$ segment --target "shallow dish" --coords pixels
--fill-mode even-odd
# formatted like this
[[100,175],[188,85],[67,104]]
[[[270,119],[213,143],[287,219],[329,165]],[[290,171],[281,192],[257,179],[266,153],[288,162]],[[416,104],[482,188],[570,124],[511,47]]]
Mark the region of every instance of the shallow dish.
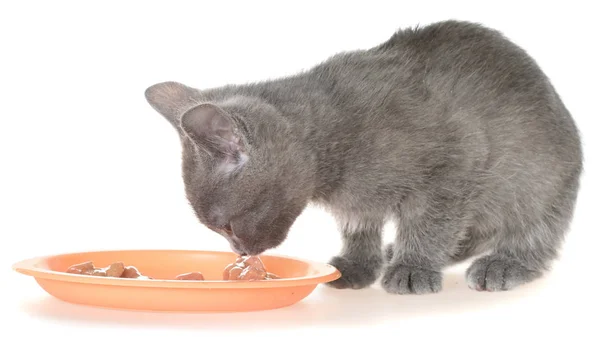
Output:
[[[260,281],[222,281],[223,271],[227,265],[235,261],[237,256],[232,252],[176,250],[116,250],[73,253],[40,257],[24,260],[14,264],[13,269],[20,273],[34,277],[37,283],[49,294],[59,299],[70,303],[119,309],[161,311],[236,312],[274,309],[292,305],[307,297],[318,285],[338,279],[342,274],[332,265],[283,256],[267,255],[260,256],[267,270],[281,277],[280,279]],[[101,267],[120,261],[127,265],[135,266],[143,275],[155,278],[150,280],[101,277],[66,273],[68,266],[91,260],[95,266]],[[183,281],[174,279],[176,275],[194,271],[200,272],[205,276],[205,281]]]

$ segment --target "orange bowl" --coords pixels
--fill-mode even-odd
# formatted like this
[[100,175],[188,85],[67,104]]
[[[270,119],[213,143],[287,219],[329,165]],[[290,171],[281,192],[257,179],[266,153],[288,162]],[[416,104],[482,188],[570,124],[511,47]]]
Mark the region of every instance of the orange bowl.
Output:
[[[129,310],[190,312],[236,312],[274,309],[289,306],[307,297],[319,284],[335,280],[341,276],[340,272],[331,265],[282,256],[260,255],[267,271],[279,275],[279,279],[255,281],[222,281],[224,268],[236,259],[237,255],[230,252],[175,250],[118,250],[85,252],[39,257],[21,261],[13,265],[13,269],[20,273],[34,277],[37,283],[49,294],[59,299],[70,303]],[[66,273],[68,266],[92,260],[96,267],[104,267],[114,262],[120,261],[127,265],[135,266],[143,275],[153,277],[149,280],[101,277]],[[205,276],[205,281],[187,281],[175,280],[175,275],[199,270]]]

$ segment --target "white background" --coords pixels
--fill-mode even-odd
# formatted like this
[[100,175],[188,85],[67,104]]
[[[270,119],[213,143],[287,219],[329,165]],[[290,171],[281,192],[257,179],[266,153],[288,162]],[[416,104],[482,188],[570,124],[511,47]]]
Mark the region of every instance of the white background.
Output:
[[[583,2],[571,1],[535,6],[525,2],[390,2],[366,1],[359,5],[346,2],[197,2],[105,1],[94,2],[80,1],[4,1],[0,7],[0,153],[1,301],[3,331],[14,327],[19,333],[52,334],[56,332],[86,336],[132,333],[146,336],[182,334],[197,335],[304,334],[329,330],[379,335],[387,328],[390,335],[521,335],[527,333],[570,332],[580,336],[596,334],[598,292],[598,236],[597,199],[599,158],[598,105],[598,45],[597,11]],[[50,298],[31,278],[10,270],[13,263],[33,256],[90,250],[150,248],[229,250],[226,241],[197,223],[185,199],[180,174],[180,147],[174,130],[144,101],[145,88],[159,81],[174,80],[201,88],[273,78],[306,69],[339,51],[371,47],[386,40],[398,28],[452,18],[477,21],[498,29],[532,54],[553,82],[581,129],[585,150],[585,172],[573,226],[562,255],[553,272],[545,278],[511,292],[489,294],[470,291],[464,282],[464,264],[447,271],[443,293],[425,296],[394,296],[385,294],[378,286],[360,291],[335,291],[322,286],[298,305],[274,311],[239,314],[164,314],[125,312],[76,306]],[[340,239],[331,216],[311,207],[296,222],[287,241],[273,252],[326,262],[339,249]]]

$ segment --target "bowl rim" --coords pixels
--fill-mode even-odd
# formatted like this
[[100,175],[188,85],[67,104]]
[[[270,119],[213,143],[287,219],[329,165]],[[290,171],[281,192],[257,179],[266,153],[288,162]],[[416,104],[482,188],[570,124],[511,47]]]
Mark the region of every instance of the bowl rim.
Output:
[[102,277],[88,275],[72,274],[38,267],[39,264],[49,259],[63,256],[80,254],[125,253],[135,252],[140,253],[148,252],[157,253],[189,253],[212,254],[232,254],[231,252],[214,250],[188,250],[166,249],[124,249],[122,250],[109,250],[79,251],[48,255],[44,255],[21,260],[12,265],[12,269],[19,273],[41,279],[78,283],[121,286],[167,288],[200,288],[204,289],[217,288],[239,289],[244,288],[263,288],[309,286],[333,281],[341,277],[341,272],[332,265],[287,255],[266,253],[259,256],[263,257],[288,259],[308,264],[318,272],[314,274],[300,277],[253,281],[236,281],[214,280],[199,281],[154,279],[150,280]]

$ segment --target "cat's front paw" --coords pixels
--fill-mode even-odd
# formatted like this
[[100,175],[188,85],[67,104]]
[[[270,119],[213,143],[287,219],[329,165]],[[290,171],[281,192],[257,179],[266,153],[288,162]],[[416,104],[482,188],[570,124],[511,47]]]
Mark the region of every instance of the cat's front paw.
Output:
[[531,281],[541,276],[541,272],[527,269],[522,264],[515,260],[499,255],[491,255],[477,259],[467,270],[466,275],[468,287],[474,290],[495,292],[496,291],[504,291],[512,289],[520,285]]
[[335,256],[328,263],[340,270],[342,276],[338,279],[325,284],[336,289],[360,289],[365,288],[373,284],[377,279],[381,270],[382,262],[381,258],[376,258],[360,260],[350,258],[342,256]]
[[381,283],[384,290],[393,294],[421,294],[436,293],[442,290],[442,276],[441,272],[423,268],[399,264],[391,264],[386,269]]

